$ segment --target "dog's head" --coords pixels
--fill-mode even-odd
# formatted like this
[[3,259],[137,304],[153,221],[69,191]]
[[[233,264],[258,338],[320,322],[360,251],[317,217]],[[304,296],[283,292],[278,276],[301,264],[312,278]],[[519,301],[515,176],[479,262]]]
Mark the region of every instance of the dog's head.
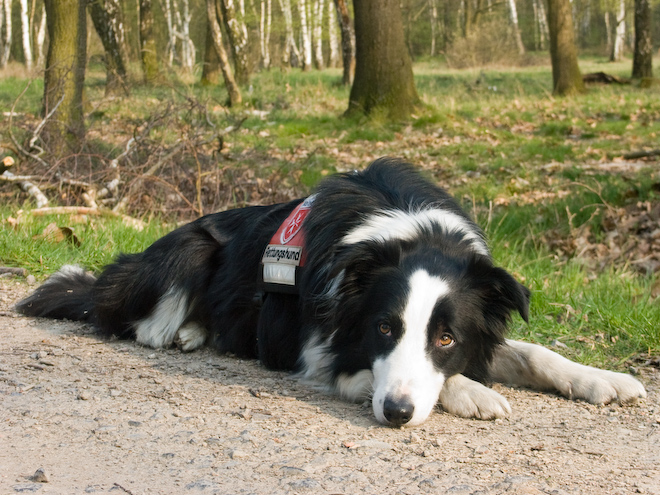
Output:
[[[478,379],[486,380],[488,365],[496,346],[502,343],[511,311],[517,311],[527,321],[529,291],[504,270],[493,265],[489,257],[469,251],[465,255],[425,244],[411,250],[402,243],[365,243],[353,245],[343,263],[339,263],[341,283],[335,321],[336,329],[332,346],[338,361],[344,364],[337,380],[346,388],[361,383],[350,378],[370,369],[372,373],[372,402],[375,415],[379,422],[395,426],[421,424],[433,410],[446,379],[459,373]],[[351,390],[342,390],[346,396],[351,396]],[[349,363],[356,368],[352,371],[346,367]]]

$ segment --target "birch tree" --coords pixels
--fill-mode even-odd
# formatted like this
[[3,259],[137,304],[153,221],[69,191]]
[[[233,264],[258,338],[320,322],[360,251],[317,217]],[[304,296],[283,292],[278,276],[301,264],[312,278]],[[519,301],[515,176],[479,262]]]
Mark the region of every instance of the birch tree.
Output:
[[234,65],[236,82],[243,85],[248,84],[249,80],[248,56],[248,42],[247,33],[238,17],[240,10],[237,14],[235,0],[220,0],[222,15],[227,34],[228,39],[234,61]]
[[329,45],[330,50],[329,57],[329,66],[334,67],[339,67],[340,55],[338,36],[338,25],[337,12],[333,0],[328,0],[328,23]]
[[321,70],[324,68],[323,46],[323,18],[325,10],[324,7],[324,0],[309,0],[314,1],[313,8],[312,24],[313,32],[314,56],[314,61],[316,69]]
[[521,56],[525,53],[525,49],[522,40],[520,28],[519,26],[517,10],[515,0],[507,0],[509,15],[512,29],[518,52]]
[[436,53],[436,42],[438,27],[438,17],[437,0],[428,0],[428,5],[430,21],[431,31],[431,40],[430,55],[435,57]]
[[172,0],[163,0],[162,4],[165,16],[168,35],[168,42],[166,48],[167,56],[166,60],[167,60],[168,67],[172,68],[175,57],[176,45],[176,37],[174,27],[172,3]]
[[300,53],[295,40],[293,24],[293,17],[291,4],[291,0],[279,0],[280,7],[285,21],[285,47],[282,56],[282,62],[286,68],[286,66],[297,66],[300,59]]
[[271,64],[270,55],[270,40],[272,20],[272,0],[260,0],[260,27],[259,31],[260,41],[261,64],[264,69],[269,69]]
[[182,0],[183,7],[181,10],[176,2],[177,7],[176,12],[177,29],[175,32],[176,37],[181,41],[181,58],[180,62],[182,67],[187,71],[191,72],[194,66],[195,60],[195,47],[190,35],[190,25],[192,18],[192,14],[189,5],[189,0]]
[[612,50],[610,57],[610,62],[618,61],[622,58],[625,42],[626,30],[625,17],[626,13],[625,6],[625,0],[619,0],[616,18],[615,33],[613,41]]
[[234,78],[228,56],[223,43],[221,25],[223,23],[221,10],[217,4],[220,0],[206,0],[208,27],[212,35],[215,49],[218,56],[220,68],[222,72],[228,94],[229,104],[231,106],[239,105],[242,101],[240,90]]
[[20,0],[20,14],[22,30],[22,37],[23,51],[25,64],[27,69],[31,70],[33,66],[33,59],[31,43],[31,33],[28,10],[28,0]]
[[13,36],[12,29],[12,0],[0,0],[0,17],[0,29],[1,31],[4,25],[4,35],[0,41],[0,69],[6,66],[9,60]]
[[45,62],[45,55],[44,51],[46,36],[46,12],[45,7],[43,4],[41,10],[41,15],[39,23],[39,27],[37,31],[36,38],[36,55],[37,53],[36,66],[39,67],[43,67]]
[[312,66],[312,43],[310,30],[309,28],[307,2],[306,0],[298,0],[298,9],[300,18],[302,45],[302,66],[303,70],[310,70]]
[[534,21],[535,29],[534,33],[535,45],[535,50],[544,50],[546,46],[546,42],[548,38],[548,33],[547,18],[543,0],[533,0],[532,4],[535,23]]
[[127,92],[126,77],[126,64],[122,53],[118,36],[115,30],[116,23],[112,19],[113,15],[118,15],[119,9],[119,5],[118,0],[90,0],[88,5],[91,19],[104,47],[106,71],[106,82],[105,95],[114,95]]

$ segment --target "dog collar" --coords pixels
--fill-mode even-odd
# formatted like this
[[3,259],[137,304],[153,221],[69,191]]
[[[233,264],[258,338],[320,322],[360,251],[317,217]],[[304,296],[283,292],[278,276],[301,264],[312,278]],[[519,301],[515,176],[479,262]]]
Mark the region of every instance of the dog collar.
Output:
[[266,291],[296,293],[300,270],[304,265],[306,260],[305,241],[305,233],[302,227],[304,221],[311,209],[316,195],[311,195],[295,208],[281,225],[271,239],[264,252],[262,259],[261,280]]

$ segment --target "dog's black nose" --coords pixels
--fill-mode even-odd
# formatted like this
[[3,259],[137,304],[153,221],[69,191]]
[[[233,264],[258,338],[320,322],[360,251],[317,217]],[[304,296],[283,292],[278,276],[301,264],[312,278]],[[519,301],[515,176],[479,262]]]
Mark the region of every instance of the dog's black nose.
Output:
[[409,422],[412,418],[414,410],[414,406],[410,400],[406,397],[394,400],[389,397],[385,399],[383,407],[383,413],[386,420],[393,426],[400,426]]

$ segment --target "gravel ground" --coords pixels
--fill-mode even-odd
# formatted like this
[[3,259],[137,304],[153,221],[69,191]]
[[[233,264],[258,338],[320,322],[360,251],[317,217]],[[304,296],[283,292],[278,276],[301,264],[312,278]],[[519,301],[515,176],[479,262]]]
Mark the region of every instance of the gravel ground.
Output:
[[648,398],[633,406],[597,406],[524,390],[497,387],[510,402],[514,412],[506,420],[482,421],[457,418],[439,411],[419,428],[392,429],[380,426],[374,420],[370,405],[345,403],[294,380],[289,374],[268,371],[256,362],[217,355],[207,350],[186,354],[173,350],[152,350],[128,341],[100,341],[86,325],[18,317],[9,308],[28,291],[26,285],[4,280],[0,285],[0,323],[3,333],[0,350],[0,494],[24,493],[205,494],[468,494],[660,494],[660,373],[655,368],[643,368],[640,377],[649,392]]

